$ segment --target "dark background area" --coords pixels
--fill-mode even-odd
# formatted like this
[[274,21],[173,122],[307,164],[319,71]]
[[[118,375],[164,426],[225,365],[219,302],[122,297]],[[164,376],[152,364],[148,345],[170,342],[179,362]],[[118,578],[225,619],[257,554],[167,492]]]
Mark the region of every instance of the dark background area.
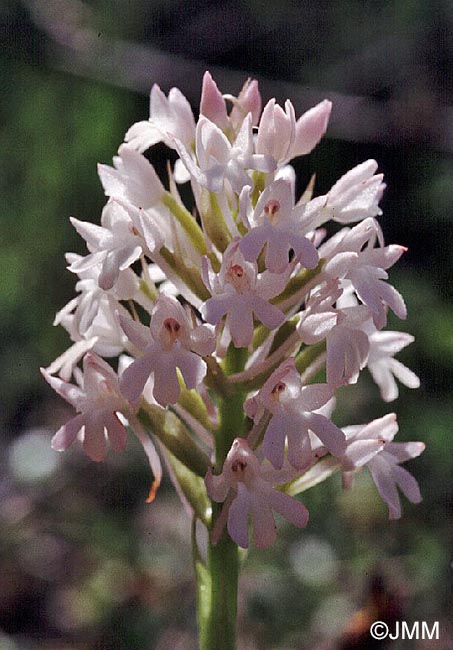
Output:
[[[358,620],[391,620],[396,611],[402,620],[440,621],[441,641],[392,643],[390,648],[452,648],[452,403],[453,317],[451,272],[453,255],[453,6],[448,0],[432,2],[426,0],[315,2],[241,0],[185,2],[130,0],[4,0],[1,5],[0,185],[2,246],[0,257],[0,449],[0,650],[151,650],[196,648],[195,621],[188,521],[172,490],[165,485],[153,506],[145,505],[148,482],[146,463],[131,440],[126,452],[98,466],[74,448],[62,456],[50,450],[50,436],[69,414],[39,376],[39,366],[47,365],[69,345],[65,331],[51,326],[55,312],[73,296],[75,277],[65,270],[64,251],[85,251],[67,217],[98,222],[105,199],[96,172],[96,162],[109,163],[130,124],[148,117],[148,93],[156,81],[166,93],[175,84],[188,97],[197,113],[203,71],[210,69],[223,92],[237,93],[248,75],[259,79],[263,99],[293,100],[297,115],[327,96],[334,104],[328,135],[312,154],[295,162],[301,192],[313,172],[317,174],[316,193],[324,193],[346,170],[368,158],[376,158],[387,182],[380,220],[387,242],[403,244],[410,249],[391,273],[392,282],[406,297],[409,315],[406,323],[391,321],[390,328],[412,332],[417,341],[398,357],[420,375],[422,386],[417,392],[402,388],[399,400],[387,406],[379,401],[378,391],[365,373],[358,386],[342,390],[337,421],[340,425],[367,421],[394,409],[398,414],[401,440],[423,440],[427,451],[408,466],[421,484],[424,501],[417,507],[405,502],[403,519],[391,523],[365,471],[351,493],[343,493],[336,477],[305,495],[312,521],[304,533],[282,526],[277,546],[263,553],[251,551],[244,565],[239,649],[275,650],[361,647]],[[159,145],[151,156],[159,168],[169,152]]]

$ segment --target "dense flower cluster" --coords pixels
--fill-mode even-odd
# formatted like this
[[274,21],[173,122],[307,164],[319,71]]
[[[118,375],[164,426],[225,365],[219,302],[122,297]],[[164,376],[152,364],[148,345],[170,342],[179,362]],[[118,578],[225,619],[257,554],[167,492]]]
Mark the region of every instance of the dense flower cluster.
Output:
[[[292,158],[310,153],[326,132],[332,105],[327,99],[297,118],[290,100],[282,107],[272,98],[262,110],[257,81],[248,80],[237,97],[221,94],[209,72],[204,75],[198,122],[184,96],[174,87],[167,96],[155,85],[151,91],[149,119],[132,125],[111,166],[99,165],[99,177],[108,198],[99,225],[71,219],[90,252],[84,257],[68,253],[69,269],[78,276],[77,295],[57,315],[55,323],[63,325],[74,344],[42,373],[46,379],[78,412],[52,439],[53,448],[64,451],[78,437],[92,460],[103,460],[109,444],[117,452],[125,447],[128,424],[143,444],[154,474],[152,499],[162,476],[158,448],[181,495],[217,539],[225,526],[237,545],[248,547],[248,524],[252,523],[254,544],[264,548],[275,541],[274,510],[300,528],[308,522],[308,510],[294,495],[339,470],[345,486],[351,486],[354,474],[366,465],[393,519],[402,514],[397,487],[415,504],[421,499],[416,480],[399,464],[422,453],[423,443],[393,443],[398,428],[394,413],[364,425],[340,429],[332,420],[335,392],[343,385],[355,383],[367,367],[386,402],[398,396],[396,380],[416,389],[419,379],[393,356],[413,340],[407,333],[384,331],[389,309],[401,319],[407,317],[403,298],[388,281],[388,270],[406,250],[400,245],[385,245],[378,219],[384,184],[376,162],[369,159],[346,173],[324,196],[313,196],[313,182],[298,199]],[[143,152],[161,141],[174,151],[165,186]],[[241,430],[233,433],[222,456],[229,403],[240,410]],[[213,524],[209,507],[202,509],[200,498],[224,504]],[[195,205],[185,207],[178,187],[189,182]],[[327,239],[327,221],[339,224]],[[317,376],[325,367],[325,384]]]

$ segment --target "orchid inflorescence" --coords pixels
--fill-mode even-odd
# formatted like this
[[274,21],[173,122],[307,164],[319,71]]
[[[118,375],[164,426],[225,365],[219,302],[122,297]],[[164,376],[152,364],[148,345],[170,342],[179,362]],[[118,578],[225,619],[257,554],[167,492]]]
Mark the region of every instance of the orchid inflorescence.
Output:
[[[189,510],[208,527],[214,544],[227,531],[237,545],[248,548],[250,522],[255,546],[263,549],[275,541],[274,511],[301,528],[308,523],[308,509],[294,496],[339,471],[347,488],[358,471],[367,466],[392,519],[401,515],[398,487],[412,503],[421,501],[418,484],[400,463],[419,455],[425,446],[421,442],[393,443],[398,426],[393,412],[369,423],[340,429],[332,420],[337,388],[357,382],[361,371],[367,367],[387,402],[399,396],[395,378],[412,389],[420,385],[417,376],[393,357],[414,339],[408,334],[385,330],[388,309],[403,320],[407,311],[401,294],[387,282],[387,271],[406,250],[401,245],[386,245],[377,219],[385,185],[374,160],[368,160],[344,174],[325,195],[314,197],[314,178],[298,200],[292,159],[310,153],[325,133],[332,106],[326,99],[297,118],[289,99],[283,108],[272,98],[262,110],[257,81],[248,79],[237,97],[221,94],[209,72],[204,73],[199,119],[196,123],[187,99],[174,87],[166,97],[156,84],[151,91],[149,119],[132,125],[111,166],[99,165],[99,176],[107,198],[99,226],[72,218],[75,229],[86,240],[88,255],[67,254],[69,269],[78,276],[77,295],[55,317],[71,336],[72,346],[42,373],[52,387],[75,408],[78,414],[58,430],[51,443],[54,449],[65,450],[79,437],[86,454],[96,462],[105,458],[109,444],[116,452],[125,448],[128,426],[137,435],[150,461],[154,479],[149,499],[153,499],[161,480],[161,458]],[[143,153],[161,141],[175,152],[166,187]],[[190,182],[194,206],[185,207],[178,188]],[[329,221],[340,225],[329,239],[325,225]]]

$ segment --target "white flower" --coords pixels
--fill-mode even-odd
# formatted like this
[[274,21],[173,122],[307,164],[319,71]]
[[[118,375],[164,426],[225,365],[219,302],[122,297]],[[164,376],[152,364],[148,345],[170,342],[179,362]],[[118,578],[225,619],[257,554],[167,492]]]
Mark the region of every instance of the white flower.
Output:
[[244,120],[232,145],[222,131],[212,122],[202,115],[196,126],[196,160],[180,140],[175,138],[175,147],[183,163],[194,180],[212,192],[219,193],[224,190],[224,181],[228,180],[234,191],[239,193],[245,185],[251,185],[251,179],[246,170],[255,170],[270,172],[275,170],[276,165],[270,156],[255,154],[253,150],[252,118],[250,113]]
[[71,218],[71,222],[77,231],[86,241],[91,254],[82,259],[78,259],[70,266],[70,270],[76,273],[100,264],[102,268],[98,278],[99,287],[105,290],[110,290],[118,280],[120,272],[128,268],[145,253],[149,254],[162,245],[162,241],[157,230],[150,221],[143,218],[142,211],[111,199],[104,208],[101,221],[101,226]]
[[414,341],[414,337],[408,333],[393,331],[375,331],[369,335],[370,351],[367,366],[374,380],[378,386],[381,392],[382,399],[387,402],[392,401],[397,398],[399,393],[395,378],[408,387],[414,389],[420,387],[420,381],[416,374],[399,361],[393,358],[395,354]]
[[171,88],[167,98],[157,84],[153,84],[150,96],[150,115],[149,120],[135,123],[127,132],[125,136],[125,141],[131,147],[142,153],[152,146],[162,141],[169,147],[173,147],[173,135],[189,147],[194,138],[195,130],[195,122],[190,104],[178,88]]
[[344,428],[347,438],[347,446],[343,459],[343,466],[346,473],[345,480],[350,486],[354,471],[364,466],[368,467],[381,497],[388,505],[390,519],[397,519],[401,517],[401,506],[397,487],[413,503],[418,503],[422,500],[417,482],[409,472],[400,466],[401,463],[418,456],[423,452],[425,445],[420,442],[393,443],[393,439],[398,431],[395,413],[391,413],[368,424]]

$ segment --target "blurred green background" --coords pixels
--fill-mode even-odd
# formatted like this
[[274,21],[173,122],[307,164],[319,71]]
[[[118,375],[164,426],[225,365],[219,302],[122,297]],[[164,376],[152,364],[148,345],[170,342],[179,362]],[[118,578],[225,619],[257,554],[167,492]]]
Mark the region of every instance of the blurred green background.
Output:
[[[51,326],[55,312],[73,296],[74,276],[65,270],[64,252],[85,250],[69,224],[68,216],[98,222],[105,199],[96,174],[96,162],[109,163],[130,124],[147,117],[149,88],[157,81],[164,91],[177,84],[197,110],[202,74],[210,68],[222,91],[237,93],[247,75],[258,77],[264,100],[291,98],[298,114],[326,96],[335,102],[329,134],[311,155],[296,162],[301,190],[316,170],[318,194],[325,192],[342,173],[369,157],[376,158],[388,182],[381,221],[387,242],[405,244],[409,250],[390,277],[408,301],[408,322],[391,322],[389,327],[414,333],[417,341],[398,357],[421,376],[421,390],[402,389],[398,401],[384,406],[368,376],[342,392],[338,424],[365,422],[394,409],[399,415],[400,439],[425,441],[426,452],[408,466],[420,483],[425,501],[417,507],[405,502],[403,519],[391,523],[368,476],[363,472],[352,492],[344,494],[336,477],[305,495],[311,522],[303,533],[282,525],[276,547],[265,552],[250,551],[243,571],[239,650],[313,650],[367,648],[360,631],[375,619],[440,622],[441,640],[392,642],[391,649],[452,648],[453,404],[451,398],[453,358],[453,315],[451,274],[453,253],[453,5],[447,0],[353,1],[318,2],[239,0],[90,0],[3,0],[0,5],[1,47],[0,191],[2,228],[0,311],[0,431],[0,650],[134,650],[191,649],[196,647],[194,603],[187,517],[166,483],[152,506],[145,505],[149,477],[143,454],[131,441],[126,452],[99,465],[87,460],[77,448],[61,456],[50,450],[50,436],[69,414],[40,378],[39,371],[68,346],[65,332]],[[155,163],[162,164],[167,150],[157,147]]]

